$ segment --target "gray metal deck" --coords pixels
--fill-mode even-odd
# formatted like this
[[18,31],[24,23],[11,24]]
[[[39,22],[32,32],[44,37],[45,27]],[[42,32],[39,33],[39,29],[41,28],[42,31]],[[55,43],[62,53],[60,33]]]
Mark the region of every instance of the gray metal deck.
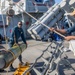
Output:
[[[22,53],[23,61],[24,62],[34,63],[36,59],[37,58],[38,58],[47,47],[50,43],[51,42],[46,42],[31,40],[27,40],[28,46],[28,48]],[[72,68],[66,68],[65,66],[61,65],[59,65],[59,67],[60,75],[75,75],[75,71],[72,70]],[[75,57],[71,51],[67,51],[69,52],[64,52],[66,53],[62,55],[64,56],[66,54],[68,57],[68,59],[73,67],[75,68]],[[0,75],[13,75],[14,72],[9,71],[9,67],[5,69],[5,72],[0,72]],[[18,59],[17,59],[13,62],[13,66],[16,68],[17,68],[19,63]],[[56,69],[51,72],[48,71],[48,74],[44,74],[47,75],[55,75],[56,71]],[[42,64],[42,60],[40,59],[37,64],[40,65]],[[44,58],[48,58],[48,54],[46,54],[48,53],[44,54]],[[4,44],[2,45],[5,46],[7,49],[8,47],[6,46],[9,46]],[[59,60],[58,58],[55,62],[58,60]],[[50,50],[52,50],[51,47]],[[35,74],[34,73],[34,75],[35,75]],[[39,74],[38,73],[38,75],[39,75]],[[57,75],[57,74],[56,73],[56,75]]]

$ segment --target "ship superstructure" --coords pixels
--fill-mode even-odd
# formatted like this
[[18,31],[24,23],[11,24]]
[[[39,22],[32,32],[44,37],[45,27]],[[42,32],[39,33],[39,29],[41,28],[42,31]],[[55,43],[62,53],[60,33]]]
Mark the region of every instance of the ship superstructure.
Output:
[[[25,11],[29,13],[38,19],[39,18],[44,14],[42,13],[45,13],[48,9],[50,7],[53,5],[54,5],[55,1],[53,0],[48,0],[48,2],[43,2],[43,0],[38,0],[40,1],[36,0],[1,0],[1,16],[0,17],[2,24],[1,26],[3,27],[0,27],[1,33],[4,37],[5,35],[6,34],[6,36],[10,38],[10,35],[12,31],[12,28],[17,25],[18,21],[22,21],[23,23],[23,28],[26,38],[29,38],[30,36],[30,35],[27,31],[27,30],[34,21],[35,23],[35,20],[33,19],[25,13],[23,12]],[[3,24],[3,22],[5,26],[6,25],[5,29],[6,33],[5,33],[4,32],[3,26],[4,28]],[[13,4],[14,1],[15,4]],[[3,14],[3,19],[2,17]]]

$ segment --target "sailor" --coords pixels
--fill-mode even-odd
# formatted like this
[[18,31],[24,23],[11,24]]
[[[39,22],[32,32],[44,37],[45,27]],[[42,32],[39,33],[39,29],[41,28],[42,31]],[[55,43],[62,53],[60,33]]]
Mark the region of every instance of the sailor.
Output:
[[[58,29],[50,28],[50,31],[54,31],[54,30],[62,34],[72,34],[70,33],[75,32],[75,25],[67,29]],[[75,40],[75,36],[73,35],[69,35],[64,38],[68,41],[71,40]]]
[[[21,21],[17,23],[19,24],[15,27],[14,27],[12,31],[10,43],[9,44],[11,48],[15,43],[18,44],[18,40],[21,36],[23,42],[26,44],[26,48],[27,46],[26,39],[24,35],[24,32],[22,28],[22,22]],[[18,58],[20,63],[23,64],[22,60],[22,56],[20,55]],[[12,71],[16,70],[15,69],[12,65],[11,63],[10,68],[10,70]]]

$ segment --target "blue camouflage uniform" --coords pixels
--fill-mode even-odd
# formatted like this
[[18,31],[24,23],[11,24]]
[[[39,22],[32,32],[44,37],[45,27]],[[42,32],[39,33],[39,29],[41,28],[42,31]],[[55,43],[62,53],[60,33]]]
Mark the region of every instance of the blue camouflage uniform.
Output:
[[[15,44],[13,43],[18,43],[18,39],[21,37],[24,43],[26,44],[26,40],[24,34],[23,29],[18,27],[17,25],[16,27],[14,27],[12,31],[10,43],[10,47],[11,47]],[[21,63],[22,61],[22,57],[21,54],[18,58]],[[16,40],[15,41],[15,39],[16,39]]]
[[26,44],[26,40],[24,34],[23,29],[18,27],[19,26],[17,26],[13,28],[11,36],[10,47],[12,47],[15,42],[18,43],[18,39],[21,37],[24,43]]

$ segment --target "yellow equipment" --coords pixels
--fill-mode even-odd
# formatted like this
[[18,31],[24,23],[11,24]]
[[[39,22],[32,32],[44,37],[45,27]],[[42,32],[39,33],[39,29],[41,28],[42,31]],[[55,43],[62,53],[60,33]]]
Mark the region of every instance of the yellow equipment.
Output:
[[[14,75],[23,75],[24,72],[30,68],[29,63],[27,61],[25,65],[19,64],[19,66],[15,72]],[[28,75],[31,73],[29,72],[27,73],[25,74]]]

